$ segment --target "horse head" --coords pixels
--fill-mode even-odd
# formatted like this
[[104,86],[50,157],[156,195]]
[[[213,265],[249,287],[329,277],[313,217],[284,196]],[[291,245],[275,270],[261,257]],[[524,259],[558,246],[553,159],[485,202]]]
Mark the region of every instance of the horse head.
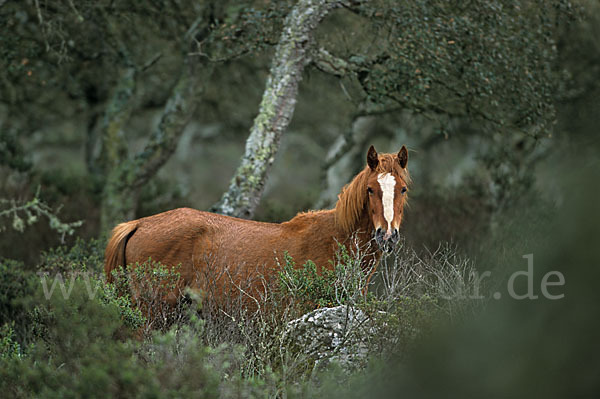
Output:
[[406,168],[408,159],[407,149],[404,145],[397,154],[378,154],[372,145],[367,152],[367,170],[365,193],[367,197],[366,206],[373,227],[375,240],[380,247],[385,250],[392,250],[399,240],[399,229],[402,222],[403,210],[406,202],[409,179]]

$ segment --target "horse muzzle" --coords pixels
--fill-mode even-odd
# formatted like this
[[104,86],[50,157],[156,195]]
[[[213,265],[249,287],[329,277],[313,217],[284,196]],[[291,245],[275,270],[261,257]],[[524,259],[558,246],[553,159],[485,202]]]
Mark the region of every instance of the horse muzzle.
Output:
[[387,252],[391,252],[394,249],[400,238],[398,229],[395,228],[390,231],[384,231],[380,228],[376,228],[374,236],[376,242],[380,247],[382,249]]

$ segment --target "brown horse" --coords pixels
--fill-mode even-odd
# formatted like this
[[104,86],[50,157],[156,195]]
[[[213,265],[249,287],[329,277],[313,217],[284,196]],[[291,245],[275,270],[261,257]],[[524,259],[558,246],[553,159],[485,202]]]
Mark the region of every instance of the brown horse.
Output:
[[[181,265],[177,292],[170,294],[169,303],[177,298],[185,287],[206,291],[206,280],[213,280],[217,287],[210,294],[217,296],[228,294],[225,285],[226,278],[237,287],[261,274],[265,276],[275,275],[286,251],[299,266],[310,259],[316,264],[318,273],[324,268],[331,268],[339,243],[348,245],[353,237],[357,242],[352,247],[373,248],[363,262],[373,264],[378,261],[383,250],[392,248],[397,242],[410,179],[407,169],[408,154],[405,146],[396,154],[379,154],[372,145],[367,152],[367,166],[340,192],[335,209],[300,213],[289,221],[277,224],[246,220],[185,208],[181,208],[120,224],[114,228],[105,253],[105,273],[109,282],[113,280],[112,272],[115,268],[138,262],[142,263],[151,258],[165,265]],[[258,286],[249,289],[257,290]]]

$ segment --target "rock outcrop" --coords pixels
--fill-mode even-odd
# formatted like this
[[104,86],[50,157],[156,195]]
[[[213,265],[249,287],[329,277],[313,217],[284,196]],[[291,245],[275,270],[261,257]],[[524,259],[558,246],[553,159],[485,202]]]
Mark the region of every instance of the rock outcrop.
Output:
[[375,333],[375,328],[371,319],[361,310],[348,306],[343,305],[337,307],[317,309],[289,322],[286,331],[286,338],[291,345],[306,355],[320,367],[328,364],[333,361],[338,364],[344,369],[349,371],[361,366],[367,358],[368,350],[368,336]]

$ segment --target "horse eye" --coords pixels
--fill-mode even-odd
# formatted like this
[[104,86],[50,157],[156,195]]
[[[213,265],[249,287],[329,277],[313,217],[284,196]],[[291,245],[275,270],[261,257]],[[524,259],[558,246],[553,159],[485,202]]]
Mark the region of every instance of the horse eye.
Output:
[[369,187],[368,186],[367,191],[369,194],[373,194],[373,191],[371,187]]
[[402,187],[401,192],[402,194],[406,193],[407,189],[406,187]]

